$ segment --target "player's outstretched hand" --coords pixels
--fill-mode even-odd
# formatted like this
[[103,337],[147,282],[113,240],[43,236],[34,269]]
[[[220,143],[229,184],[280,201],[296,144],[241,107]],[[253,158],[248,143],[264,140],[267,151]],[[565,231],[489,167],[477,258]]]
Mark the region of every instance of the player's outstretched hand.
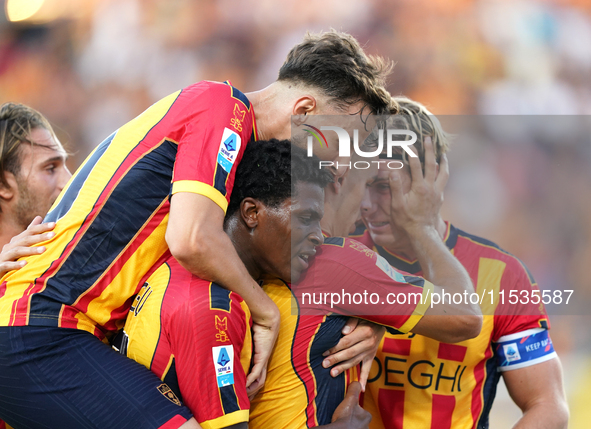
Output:
[[407,193],[403,193],[401,177],[398,171],[390,172],[389,181],[392,198],[391,203],[391,215],[392,223],[408,230],[416,227],[435,226],[438,219],[438,214],[443,201],[443,192],[449,176],[448,164],[446,156],[442,154],[440,166],[437,164],[431,137],[426,137],[424,143],[425,151],[424,174],[418,157],[407,157],[412,180],[410,189]]
[[322,364],[325,369],[335,365],[331,370],[331,376],[335,377],[344,371],[361,363],[361,371],[359,377],[359,381],[364,392],[373,360],[376,354],[382,338],[385,332],[385,328],[376,324],[355,318],[349,318],[342,332],[345,335],[340,340],[338,344],[324,353],[325,358]]
[[348,387],[347,393],[344,399],[335,411],[332,417],[332,423],[329,425],[321,426],[321,428],[342,429],[367,429],[371,420],[371,414],[364,410],[359,404],[359,396],[361,392],[361,384],[358,382],[352,382]]
[[33,247],[39,243],[48,240],[56,234],[51,231],[55,226],[54,222],[46,223],[42,223],[42,218],[38,215],[30,224],[25,231],[12,238],[10,242],[3,246],[2,252],[0,254],[0,277],[9,271],[20,269],[26,265],[26,261],[16,261],[22,257],[41,254],[45,251],[45,247],[41,246]]

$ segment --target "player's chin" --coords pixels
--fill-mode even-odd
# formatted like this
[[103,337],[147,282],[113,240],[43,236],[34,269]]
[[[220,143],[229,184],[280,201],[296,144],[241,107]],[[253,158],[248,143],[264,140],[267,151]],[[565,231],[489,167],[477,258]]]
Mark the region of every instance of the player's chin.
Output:
[[289,275],[289,280],[285,279],[288,283],[294,283],[298,282],[300,278],[303,271],[300,267],[296,267],[292,266]]

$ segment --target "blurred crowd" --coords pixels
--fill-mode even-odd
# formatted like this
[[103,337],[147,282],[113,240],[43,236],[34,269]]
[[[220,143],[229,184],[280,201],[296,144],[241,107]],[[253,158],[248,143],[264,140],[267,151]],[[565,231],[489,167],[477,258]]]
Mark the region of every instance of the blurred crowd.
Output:
[[[101,140],[163,96],[199,80],[229,80],[245,93],[271,84],[288,50],[307,32],[333,28],[354,34],[369,53],[382,55],[397,62],[387,88],[394,94],[403,94],[427,105],[436,115],[464,115],[440,117],[444,127],[456,135],[450,156],[452,174],[444,208],[448,218],[470,232],[492,238],[524,261],[544,289],[575,289],[574,306],[550,311],[581,316],[590,313],[583,303],[591,301],[591,278],[587,271],[591,257],[591,115],[591,86],[591,3],[587,0],[355,0],[296,1],[244,0],[45,0],[36,18],[12,23],[3,13],[0,17],[0,102],[15,101],[28,104],[46,115],[72,155],[69,166],[74,170]],[[591,348],[590,329],[577,318],[558,318],[556,340],[558,353]],[[549,115],[517,121],[513,115]]]

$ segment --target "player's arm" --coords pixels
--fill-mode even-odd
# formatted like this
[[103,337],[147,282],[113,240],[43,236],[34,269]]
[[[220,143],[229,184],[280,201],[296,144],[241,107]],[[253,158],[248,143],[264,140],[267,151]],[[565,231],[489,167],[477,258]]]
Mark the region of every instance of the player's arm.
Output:
[[544,362],[523,368],[511,370],[503,372],[503,377],[510,395],[513,400],[523,412],[523,417],[515,424],[514,429],[558,429],[567,428],[569,413],[564,391],[562,379],[562,368],[558,357]]
[[343,336],[337,345],[327,351],[322,355],[326,357],[321,365],[325,368],[329,368],[334,365],[330,372],[331,376],[335,377],[348,369],[361,364],[361,370],[359,376],[359,380],[364,391],[373,360],[378,350],[382,338],[386,331],[385,327],[371,322],[353,317],[348,320],[342,331]]
[[[188,113],[179,119],[178,127],[184,129],[179,143],[174,168],[170,215],[166,233],[166,241],[172,254],[184,267],[197,276],[217,283],[229,290],[236,292],[246,301],[252,312],[255,348],[254,365],[248,379],[249,384],[264,377],[265,368],[277,335],[280,317],[278,309],[249,275],[223,228],[224,216],[232,190],[238,164],[251,136],[252,128],[246,124],[253,118],[243,110],[247,108],[232,96],[232,88],[226,85],[211,83],[208,88],[195,99],[188,102],[186,106],[197,106],[195,112],[187,107]],[[237,127],[235,119],[237,110],[240,117],[250,118]],[[186,97],[193,97],[188,91]]]
[[[443,154],[441,165],[437,165],[431,141],[429,137],[425,141],[425,158],[424,175],[418,157],[408,157],[412,180],[410,191],[404,195],[399,174],[395,171],[390,174],[391,204],[391,212],[392,222],[403,227],[411,239],[413,249],[422,268],[423,277],[434,284],[433,293],[440,293],[442,289],[453,296],[454,293],[463,294],[466,290],[469,294],[474,292],[473,285],[467,272],[457,259],[451,254],[440,237],[436,228],[440,209],[443,199],[443,191],[449,175],[447,160]],[[453,343],[473,338],[479,334],[482,324],[482,316],[480,308],[477,304],[471,304],[469,300],[459,305],[451,303],[430,306],[417,324],[413,327],[412,332],[445,342]]]

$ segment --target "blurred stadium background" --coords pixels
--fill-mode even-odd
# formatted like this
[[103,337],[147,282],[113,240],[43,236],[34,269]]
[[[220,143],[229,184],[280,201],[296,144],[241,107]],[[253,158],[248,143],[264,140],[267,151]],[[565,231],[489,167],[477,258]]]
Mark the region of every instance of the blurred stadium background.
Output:
[[[464,229],[490,238],[525,261],[543,289],[575,289],[573,307],[564,307],[552,319],[552,337],[563,362],[571,412],[571,428],[588,428],[591,415],[591,313],[585,304],[591,301],[591,120],[591,63],[591,2],[587,0],[325,0],[321,1],[216,0],[0,0],[0,102],[13,101],[29,104],[47,116],[72,154],[69,164],[72,172],[102,139],[160,98],[197,80],[228,80],[246,93],[271,84],[289,48],[300,40],[305,32],[333,28],[354,34],[369,52],[388,57],[397,63],[388,85],[392,94],[404,94],[425,104],[437,115],[536,115],[566,115],[577,124],[577,133],[544,132],[543,124],[558,123],[561,130],[569,128],[568,120],[547,116],[534,119],[519,133],[497,133],[492,125],[472,139],[453,128],[459,134],[450,157],[452,174],[444,208],[448,218]],[[491,427],[509,427],[520,413],[501,386],[493,411]],[[442,117],[443,124],[458,122],[457,116]],[[503,119],[493,119],[492,124],[504,124]]]

